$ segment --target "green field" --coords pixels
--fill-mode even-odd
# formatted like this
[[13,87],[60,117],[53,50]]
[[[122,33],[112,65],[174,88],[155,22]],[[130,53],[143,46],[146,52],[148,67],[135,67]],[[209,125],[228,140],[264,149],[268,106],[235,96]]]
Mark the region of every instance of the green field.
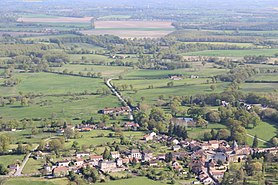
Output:
[[[73,139],[69,140],[70,141],[66,143],[66,147],[70,148],[73,142],[76,141],[78,142],[79,146],[86,145],[93,145],[95,146],[105,144],[108,142],[112,143],[112,142],[121,140],[119,138],[111,137],[108,136],[109,133],[112,133],[114,136],[114,132],[113,131],[97,130],[92,130],[94,131],[80,133],[81,137],[82,138],[77,139]],[[144,132],[123,132],[124,136],[128,138],[136,139],[137,140],[142,139],[145,134]],[[100,134],[103,134],[104,136],[99,137]]]
[[246,93],[261,93],[272,92],[278,89],[278,83],[245,83],[241,85],[240,86],[240,90]]
[[270,123],[262,121],[260,124],[253,129],[247,129],[247,132],[251,135],[255,136],[256,135],[257,135],[259,139],[260,138],[264,140],[269,141],[273,138],[272,137],[276,136],[277,132],[277,128],[275,127],[275,123],[270,122]]
[[252,50],[210,50],[194,52],[190,52],[183,54],[186,56],[203,56],[220,57],[243,57],[249,55],[254,55],[258,56],[260,55],[269,56],[271,57],[278,53],[278,49],[254,49]]
[[0,156],[0,164],[2,164],[6,167],[11,164],[13,164],[17,162],[17,161],[22,162],[23,158],[24,160],[24,155],[2,155],[4,156]]
[[248,80],[261,81],[278,81],[278,74],[276,73],[262,73],[258,74],[250,79]]
[[[62,75],[47,73],[30,73],[26,74],[17,74],[14,76],[22,81],[15,87],[4,87],[0,88],[0,94],[8,96],[17,95],[21,92],[24,94],[33,93],[37,94],[41,93],[45,95],[52,94],[66,94],[70,92],[73,93],[77,93],[84,92],[84,90],[91,92],[96,92],[96,89],[100,88],[105,87],[103,80],[99,79],[88,78],[71,76],[66,75]],[[2,84],[4,80],[0,80],[0,84]]]
[[66,69],[69,71],[73,71],[74,74],[78,74],[80,72],[86,74],[89,72],[93,73],[97,73],[100,72],[103,78],[104,77],[117,77],[126,73],[132,69],[131,67],[117,66],[110,66],[92,65],[80,65],[68,64],[58,68],[53,68],[54,70],[59,72],[63,72],[64,69]]
[[7,180],[4,184],[5,185],[66,185],[68,184],[68,180],[65,178],[61,178],[57,179],[47,180],[43,178],[25,177],[21,177],[17,178],[12,178]]
[[[164,183],[156,181],[151,180],[144,177],[138,177],[136,178],[126,179],[122,180],[110,181],[104,184],[106,185],[143,185],[141,184],[148,185],[164,185],[168,183]],[[99,185],[103,184],[104,183],[98,183],[100,184],[96,184]]]

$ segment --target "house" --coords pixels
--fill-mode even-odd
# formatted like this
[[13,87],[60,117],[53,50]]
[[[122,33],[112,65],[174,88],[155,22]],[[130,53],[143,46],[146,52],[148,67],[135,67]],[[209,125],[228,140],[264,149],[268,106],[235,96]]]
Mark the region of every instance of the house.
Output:
[[132,122],[126,122],[124,126],[127,130],[128,129],[136,130],[140,127],[139,124]]
[[172,142],[174,145],[178,145],[180,143],[177,139],[173,139]]
[[90,160],[98,162],[98,161],[103,160],[103,156],[99,155],[91,155],[90,158]]
[[116,114],[116,115],[123,114],[127,114],[131,112],[130,108],[127,106],[125,107],[118,107],[110,108],[106,108],[100,111],[102,114],[111,114],[109,115]]
[[183,76],[181,75],[169,75],[169,78],[172,80],[179,81],[177,80],[182,80],[183,78]]
[[117,167],[116,162],[114,161],[99,161],[99,167],[101,171],[106,172],[110,172],[116,169]]
[[12,164],[8,165],[9,170],[12,171],[17,171],[19,169],[19,165],[17,164]]
[[188,118],[182,117],[180,118],[173,118],[170,120],[172,124],[181,126],[190,127],[195,127],[196,125],[196,123],[193,118]]
[[37,160],[43,158],[43,152],[42,151],[38,151],[34,153],[34,158]]
[[149,134],[144,136],[143,138],[146,142],[147,141],[153,140],[156,135],[156,134],[157,133],[153,132]]
[[190,75],[190,77],[188,78],[194,79],[198,79],[200,77],[196,75]]
[[47,172],[51,172],[52,170],[52,166],[48,164],[44,164],[43,167],[43,169]]
[[67,167],[63,166],[61,166],[54,168],[52,171],[52,175],[55,177],[63,177],[68,175],[69,173],[69,169]]
[[149,161],[153,159],[153,153],[151,151],[147,150],[145,150],[144,152],[143,150],[142,156],[142,160],[145,161]]
[[181,146],[177,145],[173,146],[172,145],[172,150],[177,151],[181,149]]
[[159,160],[165,160],[166,158],[165,154],[159,154],[159,156],[158,154],[156,158]]
[[93,129],[89,127],[84,127],[83,129],[82,127],[80,131],[83,132],[89,132]]
[[65,167],[69,166],[70,161],[66,160],[62,161],[57,161],[56,164],[57,166],[61,166]]
[[123,159],[121,158],[117,158],[116,163],[117,167],[122,167],[123,165]]
[[183,170],[182,169],[182,166],[176,161],[175,160],[172,164],[173,169],[179,171]]
[[90,156],[90,153],[88,152],[77,152],[76,155],[77,158],[86,158]]
[[149,166],[153,167],[158,166],[158,162],[155,160],[151,160],[153,161],[149,161],[148,164]]
[[82,166],[84,164],[84,160],[82,159],[76,159],[74,162],[75,166]]
[[208,142],[213,149],[215,149],[219,148],[219,141],[217,140],[212,140],[208,141]]
[[214,178],[219,179],[224,177],[224,175],[225,171],[211,171],[211,174]]
[[134,158],[140,160],[142,159],[142,155],[140,151],[137,149],[132,149],[130,155],[131,153],[131,158]]
[[111,155],[113,159],[121,158],[120,157],[120,153],[117,151],[113,151],[115,152],[111,152]]

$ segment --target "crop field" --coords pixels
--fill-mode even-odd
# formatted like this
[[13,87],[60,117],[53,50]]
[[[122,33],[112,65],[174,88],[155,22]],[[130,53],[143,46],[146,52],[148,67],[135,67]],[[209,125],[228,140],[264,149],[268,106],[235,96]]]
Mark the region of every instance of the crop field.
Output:
[[251,78],[250,80],[259,81],[278,81],[278,74],[276,73],[263,73],[259,74]]
[[174,31],[174,27],[171,24],[171,22],[157,21],[96,21],[95,24],[95,29],[93,30],[88,30],[82,31],[82,33],[90,35],[102,35],[106,34],[115,35],[124,38],[141,38],[145,37],[152,38],[157,38],[162,37]]
[[191,56],[204,56],[221,57],[243,57],[249,55],[260,56],[258,55],[271,56],[269,57],[273,56],[278,53],[278,49],[255,49],[251,50],[210,50],[194,52],[189,52],[184,54],[184,55]]
[[47,17],[40,16],[42,17],[38,17],[32,16],[34,17],[22,17],[17,20],[18,22],[33,23],[89,23],[91,21],[92,17],[85,17],[81,18],[71,17]]

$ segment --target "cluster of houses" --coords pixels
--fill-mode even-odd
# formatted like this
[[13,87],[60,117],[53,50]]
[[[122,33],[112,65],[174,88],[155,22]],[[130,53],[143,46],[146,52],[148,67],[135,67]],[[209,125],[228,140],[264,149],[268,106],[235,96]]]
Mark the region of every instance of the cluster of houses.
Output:
[[[186,174],[187,172],[179,161],[185,158],[191,159],[188,165],[193,173],[197,175],[197,178],[201,183],[206,184],[214,183],[223,178],[224,174],[228,168],[229,163],[237,163],[246,160],[248,156],[254,152],[270,152],[276,154],[278,153],[278,148],[253,149],[248,146],[239,146],[235,140],[230,147],[229,142],[222,140],[211,140],[206,142],[202,142],[194,140],[181,140],[165,135],[158,135],[153,132],[146,135],[141,139],[147,142],[162,142],[167,144],[172,151],[170,152],[172,157],[170,162],[168,161],[174,170],[182,174]],[[75,157],[69,160],[58,161],[55,166],[44,165],[44,169],[55,177],[66,176],[71,170],[78,174],[80,169],[89,166],[96,168],[103,173],[116,172],[128,170],[128,163],[141,163],[148,166],[157,167],[160,161],[165,161],[169,153],[155,154],[149,150],[140,151],[139,149],[130,149],[132,150],[118,151],[112,151],[110,154],[110,159],[106,160],[100,155],[94,155],[87,152],[80,152],[76,153]]]
[[104,109],[100,111],[100,113],[109,115],[113,115],[116,114],[114,115],[128,114],[132,111],[130,109],[127,105],[126,107],[120,107],[108,108],[104,108]]

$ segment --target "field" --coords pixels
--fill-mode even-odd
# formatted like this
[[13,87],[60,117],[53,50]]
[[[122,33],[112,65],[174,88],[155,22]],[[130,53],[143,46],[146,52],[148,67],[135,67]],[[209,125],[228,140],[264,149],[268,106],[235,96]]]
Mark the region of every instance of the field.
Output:
[[246,131],[250,134],[254,136],[256,135],[260,138],[264,140],[269,141],[277,134],[277,126],[275,126],[275,123],[271,122],[266,122],[262,121],[260,124],[253,129],[249,129]]
[[[118,184],[125,185],[143,185],[141,184],[148,185],[164,185],[167,183],[164,183],[156,181],[150,180],[144,177],[140,177],[136,178],[126,179],[124,180],[110,181],[104,184],[107,185],[120,185]],[[96,185],[98,185],[102,184],[100,183],[98,184]]]
[[151,38],[157,38],[162,37],[174,31],[174,29],[170,22],[158,21],[95,21],[95,29],[93,30],[89,30],[81,31],[82,33],[90,35],[102,35],[106,34],[115,35],[124,38],[142,38],[146,37]]
[[40,16],[42,17],[38,17],[32,16],[34,17],[24,17],[20,18],[17,20],[18,22],[31,23],[89,23],[91,21],[92,17],[75,18],[75,17],[47,17]]
[[42,159],[36,160],[32,158],[30,158],[27,163],[22,172],[24,174],[28,174],[39,173],[39,171],[38,170],[42,168],[42,167],[45,162],[46,161]]
[[68,180],[65,178],[55,179],[51,180],[47,180],[43,178],[39,178],[29,177],[27,178],[21,177],[19,178],[15,178],[9,179],[3,184],[6,185],[66,185],[68,184]]
[[272,92],[278,89],[278,83],[245,83],[241,85],[240,86],[240,90],[246,93],[256,92],[257,93],[261,93]]
[[[83,92],[85,90],[92,92],[95,92],[97,88],[102,88],[104,83],[102,79],[96,79],[80,77],[47,73],[37,73],[19,74],[19,73],[14,76],[22,81],[18,86],[14,87],[5,87],[0,89],[0,94],[18,95],[20,91],[25,94],[30,92],[35,93],[41,93],[45,95],[50,94],[67,94],[68,92],[77,93]],[[2,81],[0,79],[0,84]]]
[[[90,132],[85,133],[87,132],[80,133],[81,137],[82,138],[76,139],[72,139],[68,142],[66,143],[66,147],[70,148],[73,142],[73,141],[77,141],[79,145],[79,146],[86,145],[92,145],[96,146],[99,145],[103,145],[107,143],[108,142],[112,143],[114,141],[119,141],[119,138],[111,137],[108,136],[109,133],[115,134],[113,133],[115,132],[111,131],[98,130],[94,130]],[[142,139],[145,134],[144,132],[131,132],[125,131],[127,132],[123,132],[123,135],[128,138],[136,139],[137,140]],[[103,136],[99,136],[102,134],[103,134]]]
[[6,167],[11,164],[13,164],[17,162],[18,161],[22,162],[22,161],[24,157],[24,155],[2,155],[4,156],[0,156],[0,164],[2,164]]
[[269,56],[271,57],[278,53],[278,49],[255,49],[251,50],[210,50],[194,52],[189,52],[184,54],[184,55],[191,56],[203,56],[220,57],[243,57],[249,55],[253,55],[258,56],[260,55]]

